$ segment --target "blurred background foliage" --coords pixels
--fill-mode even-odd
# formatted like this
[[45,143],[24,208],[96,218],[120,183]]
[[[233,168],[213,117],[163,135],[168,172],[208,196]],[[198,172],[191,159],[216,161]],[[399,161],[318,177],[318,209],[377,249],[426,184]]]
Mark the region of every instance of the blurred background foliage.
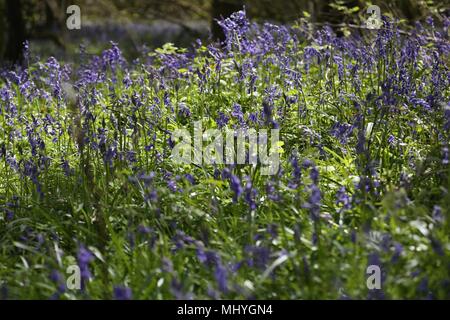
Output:
[[[361,25],[368,16],[366,10],[372,4],[378,5],[383,15],[395,18],[405,27],[432,15],[439,24],[445,15],[449,14],[449,1],[417,0],[374,1],[354,0],[315,1],[295,0],[108,0],[0,0],[0,59],[3,63],[22,61],[23,42],[28,39],[32,45],[33,52],[43,56],[52,55],[60,59],[70,59],[82,43],[88,48],[88,52],[96,53],[109,45],[109,41],[118,42],[128,58],[133,59],[144,45],[151,48],[158,47],[167,42],[171,42],[179,46],[188,46],[194,39],[211,40],[221,39],[222,33],[215,20],[225,17],[245,6],[248,15],[257,22],[291,23],[303,19],[318,27],[327,24],[331,25],[339,35],[360,31],[355,26]],[[74,3],[81,8],[82,26],[80,30],[67,30],[66,25],[66,8]]]

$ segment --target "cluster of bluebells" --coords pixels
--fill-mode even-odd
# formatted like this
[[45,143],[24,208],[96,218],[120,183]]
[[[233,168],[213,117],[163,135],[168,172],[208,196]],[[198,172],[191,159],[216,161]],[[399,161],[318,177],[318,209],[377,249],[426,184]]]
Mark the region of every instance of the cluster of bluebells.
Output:
[[[183,300],[195,297],[282,297],[286,291],[290,297],[309,297],[299,287],[352,280],[336,275],[321,278],[319,271],[328,253],[336,268],[341,264],[348,268],[349,254],[359,255],[359,266],[375,264],[401,274],[405,266],[414,265],[414,294],[419,297],[448,297],[448,282],[431,277],[424,263],[435,257],[437,268],[448,268],[448,243],[443,243],[449,204],[450,73],[448,65],[450,46],[446,33],[439,30],[431,19],[409,31],[406,38],[395,22],[385,19],[383,29],[339,38],[330,27],[317,30],[302,25],[294,27],[251,23],[242,10],[218,22],[225,32],[225,42],[204,46],[199,39],[191,50],[182,50],[169,44],[128,64],[116,43],[98,55],[88,57],[82,47],[82,65],[72,68],[51,57],[44,62],[34,61],[27,50],[27,65],[1,72],[0,97],[0,170],[1,174],[0,223],[13,230],[16,221],[24,221],[16,240],[25,243],[22,247],[56,252],[59,266],[62,258],[54,247],[63,248],[75,258],[81,272],[82,294],[88,294],[90,281],[116,276],[108,290],[113,299],[132,299],[149,290],[132,288],[129,279],[133,266],[106,272],[89,248],[98,246],[106,257],[149,257],[148,270],[155,292]],[[283,144],[281,168],[272,176],[261,176],[259,164],[178,165],[171,162],[171,151],[176,145],[171,133],[181,127],[194,131],[193,121],[201,121],[205,129],[280,129]],[[33,207],[58,221],[69,216],[76,232],[35,232],[26,214]],[[54,299],[68,294],[60,270],[52,269],[49,278],[55,288]],[[419,230],[423,238],[395,233],[406,220],[408,226]],[[405,261],[408,248],[418,248],[415,263]],[[366,240],[376,229],[384,229],[380,241]],[[389,298],[386,292],[368,292],[368,298]],[[383,277],[382,285],[396,287],[389,277]],[[414,207],[423,217],[411,218]],[[118,245],[127,253],[115,255]],[[54,200],[59,192],[66,192],[61,199]],[[104,230],[112,231],[113,235],[103,235]],[[390,233],[378,224],[385,223]],[[115,237],[123,234],[123,243]]]

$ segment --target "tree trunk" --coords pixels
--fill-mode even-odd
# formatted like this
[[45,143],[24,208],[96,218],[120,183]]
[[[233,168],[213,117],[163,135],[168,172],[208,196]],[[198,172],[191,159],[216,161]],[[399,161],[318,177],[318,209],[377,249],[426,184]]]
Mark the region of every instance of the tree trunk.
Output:
[[6,0],[6,8],[7,32],[7,37],[5,55],[5,60],[14,63],[21,62],[23,55],[23,44],[26,39],[24,22],[22,12],[21,0]]

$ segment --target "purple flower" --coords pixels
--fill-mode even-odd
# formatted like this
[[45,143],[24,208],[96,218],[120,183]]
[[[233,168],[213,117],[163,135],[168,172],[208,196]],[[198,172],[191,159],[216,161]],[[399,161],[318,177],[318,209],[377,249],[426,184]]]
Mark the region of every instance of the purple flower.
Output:
[[179,109],[178,114],[180,117],[189,118],[191,116],[191,112],[190,110],[185,103],[180,103],[179,105]]
[[442,160],[442,164],[446,165],[449,164],[449,148],[447,147],[443,147],[442,150],[443,158]]
[[357,154],[361,154],[365,152],[366,150],[366,142],[365,129],[361,128],[360,127],[358,131],[358,135],[357,144],[355,149],[357,153]]
[[240,179],[236,176],[232,174],[230,176],[230,186],[233,192],[234,192],[233,201],[237,203],[238,199],[242,193],[243,191],[243,189],[241,185]]
[[298,160],[296,156],[292,156],[291,158],[292,174],[292,179],[289,181],[288,186],[288,187],[292,189],[296,189],[297,188],[299,183],[300,183],[301,177],[301,169],[298,163]]
[[123,65],[125,61],[119,48],[118,47],[117,43],[111,42],[111,48],[103,51],[102,53],[102,57],[103,67],[110,66],[114,69],[117,64]]
[[414,105],[415,106],[419,106],[423,107],[426,111],[431,111],[431,107],[429,103],[423,99],[419,98],[412,98],[411,100],[410,98],[410,103]]
[[228,121],[229,121],[229,117],[224,114],[225,113],[219,112],[219,115],[217,119],[216,118],[216,123],[219,128],[222,128],[227,125]]
[[57,285],[58,294],[64,293],[66,289],[66,287],[63,276],[61,274],[58,270],[52,270],[51,274],[50,275],[50,280],[56,283]]
[[316,57],[318,62],[320,61],[321,57],[321,56],[320,52],[316,49],[312,47],[305,47],[304,52],[305,67],[305,71],[308,73],[309,71],[311,62],[314,57]]
[[187,173],[189,174],[185,174],[184,176],[187,181],[190,181],[188,182],[192,185],[195,185],[196,181],[195,183],[195,179],[191,174]]
[[217,22],[222,29],[225,35],[226,40],[225,41],[227,51],[231,51],[235,47],[245,50],[246,47],[244,39],[245,35],[250,27],[250,23],[247,18],[245,10],[241,10],[232,14],[229,18],[226,18]]
[[131,300],[132,298],[132,292],[131,288],[123,286],[115,286],[113,292],[115,301],[116,300]]
[[248,116],[248,120],[253,123],[257,123],[258,119],[257,113],[250,113]]
[[246,254],[247,253],[248,257],[246,261],[248,266],[251,267],[256,267],[261,270],[266,268],[269,263],[270,259],[270,249],[265,247],[251,246],[246,246],[245,249]]
[[161,269],[165,272],[169,273],[173,273],[174,269],[173,270],[173,265],[172,261],[168,258],[167,257],[163,257],[161,261],[162,261],[162,267]]
[[393,135],[389,135],[387,142],[391,145],[393,145],[394,141],[395,141],[395,137]]
[[349,196],[346,191],[346,189],[343,185],[338,191],[336,195],[336,202],[337,204],[341,204],[343,205],[342,210],[347,210],[351,208],[351,200]]
[[271,182],[269,182],[266,186],[266,192],[269,199],[273,201],[278,201],[280,200],[280,196],[277,191],[273,183]]
[[5,210],[6,216],[6,220],[9,221],[13,220],[14,216],[14,211],[11,210],[6,208]]
[[436,205],[433,208],[432,217],[436,222],[441,223],[444,221],[444,217],[442,213],[442,208],[440,206]]
[[175,147],[175,143],[170,136],[167,140],[168,146],[169,144],[170,149],[173,149]]
[[379,266],[381,269],[381,262],[380,257],[378,253],[370,253],[368,257],[368,265],[372,265]]
[[308,203],[304,206],[310,209],[311,216],[314,221],[318,220],[319,218],[320,209],[321,197],[321,192],[319,188],[314,184],[313,183],[310,187],[311,193],[308,202]]
[[352,243],[356,243],[357,239],[357,234],[355,230],[353,228],[350,235],[350,239]]
[[133,83],[133,82],[130,76],[129,72],[126,72],[126,73],[122,81],[123,85],[124,83],[125,88],[129,88]]
[[313,166],[313,162],[311,160],[307,159],[305,159],[302,164],[302,166],[305,170],[306,169],[310,167]]
[[216,266],[214,274],[216,281],[218,285],[219,290],[225,293],[228,291],[227,279],[228,277],[226,268],[221,264],[223,263],[218,263]]
[[242,123],[244,122],[243,117],[243,113],[240,105],[238,104],[234,104],[233,108],[233,112],[232,110],[231,114],[234,118],[238,119],[238,123]]
[[319,173],[316,167],[315,166],[311,168],[310,173],[310,177],[314,184],[318,184],[319,174]]
[[355,127],[352,125],[336,122],[333,126],[330,131],[331,135],[339,139],[340,143],[342,144],[346,144],[349,138],[353,133]]
[[250,210],[255,210],[257,206],[255,197],[256,199],[257,193],[258,193],[256,189],[252,187],[252,183],[250,177],[247,177],[247,181],[246,183],[244,193],[245,191],[245,200],[249,206],[250,208]]
[[190,300],[193,298],[191,293],[188,293],[184,291],[182,283],[177,279],[175,278],[173,278],[171,282],[171,292],[177,300]]
[[155,190],[153,190],[148,193],[146,193],[144,197],[144,201],[156,202],[158,199],[157,191]]
[[138,233],[142,234],[144,235],[149,234],[154,230],[151,228],[143,225],[139,225],[137,229]]
[[169,190],[173,192],[178,191],[178,189],[177,184],[175,180],[172,179],[167,182],[167,187],[168,185]]
[[275,224],[269,224],[266,229],[267,231],[270,235],[272,239],[273,239],[277,238],[278,234],[278,226]]
[[87,280],[91,278],[92,276],[89,267],[90,262],[94,261],[94,257],[91,251],[86,248],[82,245],[81,245],[78,250],[77,256],[78,266],[80,267],[81,275],[81,276],[83,280]]
[[400,243],[396,242],[394,244],[394,253],[391,259],[392,264],[393,263],[396,263],[401,255],[401,254],[403,251],[403,247]]

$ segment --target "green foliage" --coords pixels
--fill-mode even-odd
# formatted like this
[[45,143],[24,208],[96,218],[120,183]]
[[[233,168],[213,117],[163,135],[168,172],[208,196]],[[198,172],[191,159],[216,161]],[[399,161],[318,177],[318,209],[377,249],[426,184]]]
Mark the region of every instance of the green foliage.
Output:
[[[435,95],[439,101],[432,112],[397,93],[384,82],[396,69],[404,39],[397,33],[384,43],[385,54],[379,54],[373,65],[350,76],[350,65],[358,63],[352,52],[327,43],[311,43],[304,38],[289,39],[282,48],[275,44],[248,70],[254,56],[244,50],[244,38],[234,37],[231,50],[218,59],[213,48],[199,44],[193,55],[168,43],[133,64],[124,65],[117,47],[104,51],[102,56],[83,63],[71,76],[78,76],[76,97],[59,96],[57,85],[62,85],[62,66],[51,60],[46,63],[31,61],[20,77],[3,80],[1,93],[12,95],[1,101],[0,125],[0,145],[5,151],[1,154],[0,285],[7,289],[9,298],[109,299],[113,297],[113,286],[121,285],[131,288],[135,299],[203,298],[313,299],[374,298],[366,285],[366,268],[376,256],[384,274],[382,292],[386,298],[449,298],[449,166],[443,162],[442,149],[448,146],[448,131],[444,130],[448,87]],[[204,128],[219,128],[217,121],[222,112],[231,117],[227,127],[240,126],[237,117],[231,116],[235,105],[240,104],[247,126],[251,112],[260,116],[271,91],[273,95],[273,116],[281,128],[282,171],[276,176],[261,176],[259,165],[181,165],[171,161],[170,133],[181,127],[193,132],[193,122],[201,120]],[[429,58],[435,48],[433,43],[423,48],[405,70],[419,88],[417,97],[434,92],[433,81],[439,76],[439,86],[449,82],[442,76],[449,70],[445,52],[432,68]],[[92,274],[82,290],[60,290],[67,277],[66,267],[80,262],[79,251],[84,246],[94,255],[88,265]],[[234,202],[229,180],[220,176],[227,167],[245,188],[249,185],[258,190],[256,210],[251,208],[243,195]],[[336,123],[351,125],[354,131],[344,141],[331,131]],[[320,215],[314,218],[311,206],[313,186],[321,188]],[[302,179],[295,188],[291,184],[295,170],[291,156],[297,156]],[[395,103],[378,105],[375,97],[395,97]],[[321,59],[304,57],[311,47],[321,53]],[[266,120],[251,124],[258,130],[272,128]],[[337,201],[340,190],[344,190],[350,205]],[[226,269],[226,289],[221,287],[220,270]],[[290,77],[293,70],[302,76],[296,84]],[[50,277],[55,270],[63,276],[61,281]],[[320,172],[317,183],[312,172],[313,166]],[[180,112],[183,105],[189,108],[190,116]],[[191,174],[197,182],[191,184],[185,174]],[[271,198],[270,185],[280,199]],[[304,160],[311,160],[314,165],[304,165]],[[252,75],[257,76],[251,91]],[[289,69],[282,58],[289,58]],[[359,43],[358,49],[371,47]]]

